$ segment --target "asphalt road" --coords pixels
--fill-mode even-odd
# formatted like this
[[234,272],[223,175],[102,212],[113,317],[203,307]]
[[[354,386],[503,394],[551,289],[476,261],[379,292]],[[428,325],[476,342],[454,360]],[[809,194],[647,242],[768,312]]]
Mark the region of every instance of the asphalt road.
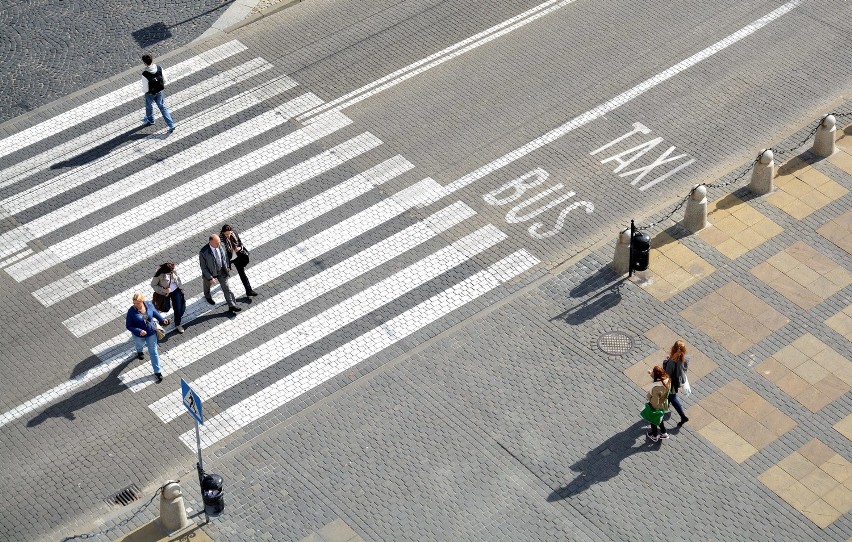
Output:
[[[383,161],[400,157],[411,166],[351,198],[331,213],[314,215],[272,236],[260,229],[245,239],[255,247],[263,234],[269,239],[252,253],[256,275],[264,275],[263,295],[251,301],[269,318],[249,325],[248,312],[229,321],[220,310],[199,316],[185,336],[174,336],[161,348],[170,363],[199,362],[181,374],[170,370],[165,384],[128,392],[122,371],[147,376],[149,369],[125,356],[71,392],[59,394],[1,426],[4,484],[30,496],[5,502],[0,532],[6,539],[27,539],[84,527],[111,493],[131,483],[147,487],[192,461],[186,416],[165,423],[148,408],[176,386],[178,374],[194,379],[237,359],[225,377],[260,355],[253,351],[291,329],[292,334],[269,349],[283,361],[249,373],[206,403],[210,418],[227,412],[248,397],[464,281],[473,289],[480,272],[523,249],[541,262],[538,275],[614,236],[632,218],[645,224],[665,215],[695,184],[723,176],[848,99],[852,76],[846,40],[851,29],[849,4],[839,0],[734,2],[534,1],[330,1],[301,3],[215,41],[164,57],[166,67],[191,59],[206,48],[235,39],[248,48],[171,84],[171,97],[260,57],[273,68],[238,78],[214,97],[190,103],[175,113],[178,128],[171,141],[133,123],[54,156],[50,150],[119,119],[140,114],[141,99],[128,100],[1,157],[3,171],[22,163],[42,164],[0,181],[2,230],[10,246],[22,238],[30,251],[5,261],[0,288],[10,310],[0,314],[5,372],[13,376],[0,382],[3,412],[91,370],[117,351],[101,345],[124,332],[121,317],[69,334],[68,319],[149,279],[155,260],[190,261],[207,237],[205,231],[163,242],[154,234],[319,155],[341,158],[337,165],[306,167],[319,180],[284,191],[273,182],[263,189],[258,204],[219,213],[244,231],[307,201],[297,215],[319,206],[325,192]],[[0,119],[8,119],[129,66],[141,47],[131,33],[162,20],[173,36],[148,45],[157,53],[172,49],[200,32],[222,2],[212,2],[197,19],[172,6],[141,20],[125,2],[124,31],[104,9],[83,35],[98,35],[103,41],[77,39],[104,62],[84,78],[72,68],[73,48],[33,39],[53,23],[28,14],[26,25],[3,25],[14,33],[4,54],[25,76],[0,103]],[[318,382],[305,397],[263,417],[223,420],[221,438],[211,439],[209,452],[237,447],[345,385],[513,293],[534,275],[511,276],[450,319],[438,310],[411,339],[402,340],[341,377]],[[459,200],[473,212],[403,255],[385,254],[388,263],[328,287],[319,297],[288,311],[261,304],[278,293],[287,299],[315,291],[299,284],[337,266],[353,266],[349,258]],[[325,253],[311,249],[321,243],[314,237],[426,178],[432,197],[402,206],[400,213]],[[405,290],[392,290],[402,270],[489,224],[507,238],[462,251],[465,259],[430,262]],[[128,71],[112,82],[20,123],[0,127],[11,142],[21,130],[136,80]],[[239,124],[277,108],[278,116],[304,91],[330,105],[296,111],[295,120],[251,132]],[[286,74],[299,84],[238,111],[229,99]],[[256,270],[262,261],[287,251],[308,254],[283,275]],[[66,184],[128,149],[144,149],[140,158],[109,167],[82,186]],[[169,352],[203,334],[233,338],[210,353],[199,340],[170,357]],[[159,183],[154,189],[108,192],[112,184],[135,178]],[[112,270],[115,254],[145,238],[150,243],[125,259],[136,263]],[[35,58],[47,58],[56,75],[38,82]],[[349,118],[313,137],[303,131],[335,124],[335,110]],[[203,161],[189,163],[203,144],[216,141]],[[211,192],[239,159],[239,175]],[[381,286],[342,309],[344,301],[373,285]],[[328,323],[329,331],[303,343],[301,337]],[[76,27],[71,20],[42,9],[42,14]],[[156,196],[169,193],[171,204],[164,210]],[[199,127],[204,114],[219,120]],[[84,284],[69,279],[83,269]],[[68,210],[85,196],[92,202]]]

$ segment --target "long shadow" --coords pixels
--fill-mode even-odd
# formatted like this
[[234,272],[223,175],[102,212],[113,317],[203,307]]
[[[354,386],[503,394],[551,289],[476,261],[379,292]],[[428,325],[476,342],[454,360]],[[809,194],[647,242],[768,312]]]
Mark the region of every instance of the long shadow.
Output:
[[141,134],[137,133],[147,127],[140,124],[140,125],[120,134],[113,138],[102,143],[97,146],[69,159],[52,164],[49,168],[53,170],[82,166],[105,156],[118,147],[131,141],[147,138],[150,134]]
[[69,420],[74,420],[76,411],[103,399],[123,392],[127,390],[127,386],[121,382],[119,376],[130,363],[135,360],[135,356],[130,356],[111,370],[104,379],[83,390],[79,391],[57,403],[50,406],[27,422],[27,427],[34,427],[39,425],[49,418],[65,418]]
[[[612,436],[594,449],[588,452],[585,458],[581,459],[570,467],[572,471],[578,473],[577,477],[567,484],[553,491],[547,498],[547,502],[554,502],[577,495],[581,493],[595,484],[608,481],[618,475],[621,470],[620,464],[625,459],[635,454],[659,450],[661,445],[645,440],[645,431],[647,423],[640,419],[625,430]],[[637,435],[642,437],[642,442],[636,446]]]
[[573,289],[570,294],[573,298],[585,296],[601,284],[601,277],[607,277],[608,287],[597,292],[552,318],[551,321],[561,320],[571,325],[580,325],[608,310],[617,306],[622,301],[622,291],[626,283],[626,279],[607,268],[597,273]]

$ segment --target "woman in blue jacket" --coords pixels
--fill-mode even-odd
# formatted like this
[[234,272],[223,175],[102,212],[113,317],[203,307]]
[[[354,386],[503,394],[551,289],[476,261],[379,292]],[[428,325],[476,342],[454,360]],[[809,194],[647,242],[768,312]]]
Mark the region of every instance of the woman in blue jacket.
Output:
[[126,327],[133,336],[138,359],[144,359],[143,348],[147,344],[154,374],[158,383],[163,380],[160,367],[160,361],[158,349],[158,339],[154,319],[164,325],[169,325],[169,320],[165,318],[156,310],[151,302],[146,301],[144,295],[138,292],[133,295],[133,306],[128,310],[126,318]]

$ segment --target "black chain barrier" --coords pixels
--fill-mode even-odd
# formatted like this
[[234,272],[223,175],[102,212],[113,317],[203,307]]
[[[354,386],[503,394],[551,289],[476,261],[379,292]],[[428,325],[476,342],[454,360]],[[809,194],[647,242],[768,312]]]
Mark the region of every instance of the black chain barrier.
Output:
[[162,486],[155,493],[148,502],[138,509],[130,516],[117,524],[109,528],[102,531],[75,535],[63,538],[61,542],[65,542],[77,539],[88,539],[107,534],[116,529],[126,525],[149,507],[154,500],[162,491]]
[[722,188],[739,182],[749,174],[755,164],[766,150],[770,150],[774,153],[774,158],[780,158],[791,152],[800,148],[812,138],[826,117],[830,115],[834,116],[836,120],[845,119],[852,116],[852,112],[846,112],[844,113],[830,113],[821,118],[814,128],[798,143],[792,146],[781,149],[770,148],[763,151],[746,167],[730,180],[717,183],[701,183],[697,185],[669,212],[653,222],[642,226],[636,226],[636,230],[642,231],[651,229],[669,219],[683,207],[698,187],[703,186],[708,189]]

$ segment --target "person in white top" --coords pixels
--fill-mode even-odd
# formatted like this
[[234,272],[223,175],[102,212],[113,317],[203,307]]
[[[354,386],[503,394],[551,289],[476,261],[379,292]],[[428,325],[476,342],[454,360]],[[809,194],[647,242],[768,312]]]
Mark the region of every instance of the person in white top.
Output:
[[146,67],[142,74],[142,78],[141,82],[145,100],[145,115],[143,118],[143,125],[154,125],[155,121],[153,115],[153,104],[156,103],[168,127],[169,134],[173,131],[175,127],[174,122],[165,101],[165,76],[161,66],[153,63],[153,57],[149,54],[142,55],[142,60]]
[[186,331],[181,324],[186,305],[184,293],[182,287],[182,282],[180,278],[173,262],[166,262],[160,265],[151,282],[151,285],[155,293],[163,297],[163,306],[156,309],[161,312],[166,312],[172,307],[174,315],[175,328],[177,332],[182,334]]

